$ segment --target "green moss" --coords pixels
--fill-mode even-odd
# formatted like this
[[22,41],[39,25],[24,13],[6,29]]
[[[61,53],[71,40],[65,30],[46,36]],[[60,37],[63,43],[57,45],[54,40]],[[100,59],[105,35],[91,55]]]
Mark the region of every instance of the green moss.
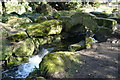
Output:
[[85,45],[87,49],[91,48],[92,43],[94,43],[94,39],[91,37],[86,37],[86,44]]
[[106,19],[102,22],[105,24],[102,25],[108,28],[113,29],[117,23],[118,22],[112,19]]
[[28,57],[14,57],[13,56],[9,57],[9,60],[7,61],[7,65],[5,66],[10,67],[11,67],[19,65],[22,63],[24,63],[28,61]]
[[43,16],[38,16],[40,17],[37,17],[34,21],[38,23],[39,23],[43,22],[47,20],[47,17]]
[[60,17],[60,20],[62,20],[63,24],[64,31],[68,32],[72,27],[73,26],[70,16],[63,16],[65,17]]
[[22,32],[18,32],[14,34],[13,33],[10,37],[9,35],[9,39],[11,39],[13,41],[20,41],[24,40],[28,38],[26,32],[24,32],[20,31]]
[[76,25],[81,24],[86,27],[90,29],[91,31],[95,32],[97,26],[98,26],[96,22],[95,21],[96,16],[93,15],[89,13],[85,13],[77,12],[71,16],[73,26],[74,25]]
[[[60,52],[51,53],[45,56],[39,66],[40,66],[40,71],[43,71],[43,68],[46,67],[47,67],[48,70],[47,75],[47,76],[51,76],[54,77],[60,75],[60,73],[62,73],[64,74],[60,77],[64,77],[69,75],[74,72],[74,68],[75,70],[76,68],[80,63],[80,55],[79,54],[75,54],[72,52],[64,52],[60,51]],[[57,77],[55,78],[61,78],[59,77],[61,76]]]
[[30,25],[27,29],[28,32],[30,36],[46,36],[56,34],[60,34],[62,30],[62,28],[61,21],[57,20],[50,20],[43,22],[40,24],[39,23],[37,24]]
[[25,56],[23,57],[27,56],[31,56],[33,54],[34,50],[34,44],[32,40],[28,39],[27,40],[19,42],[15,47],[14,46],[13,53],[17,56]]
[[69,50],[71,51],[75,51],[85,48],[85,41],[80,41],[79,43],[73,44],[69,46]]
[[99,26],[103,26],[110,29],[114,31],[115,27],[115,26],[117,23],[118,22],[112,19],[100,18],[96,18],[96,21]]
[[7,22],[9,24],[13,27],[17,28],[22,24],[27,23],[31,23],[32,22],[29,18],[23,17],[25,18],[14,17],[10,17]]

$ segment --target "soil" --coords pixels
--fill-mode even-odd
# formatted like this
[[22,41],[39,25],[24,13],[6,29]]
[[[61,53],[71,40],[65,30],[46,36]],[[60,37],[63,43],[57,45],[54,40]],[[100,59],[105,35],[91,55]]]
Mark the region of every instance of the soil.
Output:
[[120,25],[117,26],[118,28],[115,35],[112,36],[114,37],[109,38],[106,42],[96,43],[92,45],[92,49],[87,49],[75,52],[81,54],[81,57],[82,63],[79,68],[80,69],[76,70],[76,72],[73,77],[76,78],[119,78],[120,76],[119,70],[118,70],[120,66],[118,62],[118,59],[120,55]]

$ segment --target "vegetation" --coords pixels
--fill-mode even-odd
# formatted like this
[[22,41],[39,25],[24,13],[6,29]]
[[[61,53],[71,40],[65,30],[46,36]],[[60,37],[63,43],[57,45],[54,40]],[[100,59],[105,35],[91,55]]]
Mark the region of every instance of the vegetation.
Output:
[[75,54],[74,52],[85,49],[90,49],[95,42],[95,38],[98,42],[102,42],[105,41],[110,37],[111,37],[116,30],[117,29],[116,25],[120,23],[120,16],[119,12],[120,12],[116,7],[112,8],[107,6],[107,7],[103,6],[100,2],[94,1],[96,2],[86,2],[83,0],[83,2],[75,2],[71,0],[70,2],[14,2],[1,2],[2,10],[0,13],[2,14],[1,18],[2,20],[0,23],[2,31],[2,50],[0,53],[1,57],[0,58],[1,61],[4,61],[3,65],[5,70],[9,68],[17,66],[28,61],[29,57],[36,54],[40,54],[41,48],[53,48],[53,49],[50,54],[45,55],[42,60],[39,64],[39,68],[34,68],[36,69],[32,72],[30,74],[27,78],[32,78],[36,77],[36,79],[46,80],[44,79],[47,78],[61,78],[72,77],[75,72],[82,62],[81,61],[81,55],[79,54]]

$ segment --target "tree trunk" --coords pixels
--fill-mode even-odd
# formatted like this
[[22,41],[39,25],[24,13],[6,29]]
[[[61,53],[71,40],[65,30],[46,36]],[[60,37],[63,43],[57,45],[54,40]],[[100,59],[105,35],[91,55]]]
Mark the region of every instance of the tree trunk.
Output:
[[2,2],[2,10],[3,14],[7,12],[6,11],[5,2]]

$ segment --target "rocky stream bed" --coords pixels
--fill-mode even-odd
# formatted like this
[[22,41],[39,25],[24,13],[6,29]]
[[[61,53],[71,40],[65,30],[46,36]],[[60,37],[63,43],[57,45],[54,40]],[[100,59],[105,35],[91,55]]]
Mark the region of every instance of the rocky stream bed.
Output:
[[[99,12],[92,12],[88,13],[82,12],[69,12],[63,11],[64,15],[59,12],[55,12],[54,14],[50,15],[42,15],[39,13],[25,13],[20,15],[14,14],[8,14],[4,15],[3,20],[4,21],[0,23],[2,35],[0,37],[2,41],[0,42],[2,43],[0,55],[1,55],[0,60],[0,65],[2,65],[3,66],[1,70],[2,72],[3,80],[6,80],[12,78],[12,79],[23,78],[35,78],[39,79],[60,78],[118,78],[119,75],[118,70],[118,60],[120,49],[119,51],[120,43],[120,21],[119,17],[115,17],[111,15],[105,13]],[[26,70],[25,69],[31,70],[23,77],[18,77],[14,76],[14,72],[19,71],[17,72]],[[27,67],[21,66],[23,65],[27,65]],[[24,69],[23,70],[20,66],[24,67]],[[33,67],[31,69],[31,63]],[[12,71],[13,75],[11,75],[10,71],[11,73]]]

